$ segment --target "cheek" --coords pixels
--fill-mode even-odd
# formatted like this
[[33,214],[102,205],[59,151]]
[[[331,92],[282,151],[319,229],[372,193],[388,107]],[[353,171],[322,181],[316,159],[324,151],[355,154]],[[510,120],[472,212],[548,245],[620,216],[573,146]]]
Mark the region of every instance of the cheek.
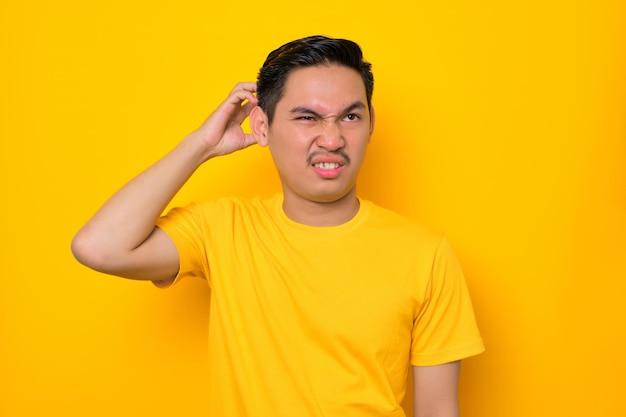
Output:
[[269,142],[269,148],[277,168],[281,171],[286,172],[295,169],[298,165],[302,165],[302,159],[306,160],[306,152],[302,150],[302,147],[298,145],[298,142],[290,138],[280,137]]
[[269,146],[274,149],[274,151],[281,154],[294,155],[304,152],[306,152],[308,145],[311,141],[312,134],[301,129],[291,128],[293,129],[281,129],[280,131],[276,131],[269,139]]
[[358,130],[360,131],[350,132],[352,140],[351,141],[351,147],[354,153],[360,155],[364,155],[370,142],[371,136],[369,132],[365,132],[362,130]]

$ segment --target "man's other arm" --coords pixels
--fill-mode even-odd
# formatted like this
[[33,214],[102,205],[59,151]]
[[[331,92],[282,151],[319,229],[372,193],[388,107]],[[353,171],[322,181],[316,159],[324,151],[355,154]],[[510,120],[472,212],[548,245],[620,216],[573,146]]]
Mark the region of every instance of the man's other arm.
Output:
[[434,366],[413,366],[414,390],[414,417],[459,417],[457,390],[460,365],[460,361],[440,365]]

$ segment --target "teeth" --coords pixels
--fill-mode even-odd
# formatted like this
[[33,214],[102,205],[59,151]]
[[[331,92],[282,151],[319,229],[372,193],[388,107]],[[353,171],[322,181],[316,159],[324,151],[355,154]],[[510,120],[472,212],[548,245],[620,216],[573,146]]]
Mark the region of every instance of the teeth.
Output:
[[323,169],[335,169],[339,167],[339,164],[337,163],[324,162],[322,163],[318,163],[314,165],[315,167]]

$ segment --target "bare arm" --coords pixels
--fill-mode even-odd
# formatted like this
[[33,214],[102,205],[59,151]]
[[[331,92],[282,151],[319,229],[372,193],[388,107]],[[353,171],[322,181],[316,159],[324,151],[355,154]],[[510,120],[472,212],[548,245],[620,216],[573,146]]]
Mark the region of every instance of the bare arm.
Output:
[[[256,87],[255,83],[239,83],[231,92],[228,97],[198,129],[190,134],[178,145],[160,160],[133,179],[113,195],[78,232],[72,242],[72,251],[77,260],[95,270],[128,278],[166,282],[177,274],[179,266],[178,253],[172,241],[163,231],[155,227],[156,221],[172,198],[201,164],[214,157],[234,152],[256,143],[253,135],[244,133],[240,126],[257,102],[255,95]],[[249,101],[242,106],[245,100]]]
[[460,367],[460,361],[440,365],[434,366],[413,366],[414,388],[414,417],[459,417],[457,393],[457,386]]

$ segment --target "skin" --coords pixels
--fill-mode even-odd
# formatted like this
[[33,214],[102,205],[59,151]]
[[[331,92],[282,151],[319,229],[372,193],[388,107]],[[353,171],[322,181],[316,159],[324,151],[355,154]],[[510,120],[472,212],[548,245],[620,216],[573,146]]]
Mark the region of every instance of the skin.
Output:
[[[72,250],[77,260],[97,271],[128,278],[153,281],[157,286],[169,286],[179,270],[178,251],[167,234],[155,226],[157,219],[174,196],[199,166],[214,158],[232,153],[255,144],[269,147],[282,182],[285,212],[293,221],[313,226],[331,226],[345,223],[358,212],[359,204],[356,194],[357,179],[374,126],[374,111],[368,108],[362,79],[355,70],[337,65],[328,65],[296,69],[288,76],[283,97],[278,103],[272,125],[257,103],[255,83],[238,83],[225,100],[198,129],[191,133],[171,151],[116,192],[77,233],[72,242]],[[414,417],[458,417],[457,390],[459,362],[436,366],[414,367]],[[245,133],[240,126],[249,115],[253,133]],[[315,167],[319,163],[338,164]]]
[[[374,113],[368,109],[363,81],[357,71],[347,67],[335,65],[327,65],[295,69],[288,77],[281,100],[277,103],[273,123],[269,125],[265,113],[258,107],[253,109],[250,117],[252,129],[258,143],[269,146],[282,183],[284,198],[284,211],[293,221],[314,226],[332,226],[342,224],[354,216],[358,210],[359,204],[356,194],[356,182],[373,129]],[[322,162],[339,164],[336,169],[323,169],[314,165]]]
[[257,102],[254,93],[256,89],[255,83],[238,83],[226,99],[197,130],[188,135],[183,141],[161,159],[141,173],[114,194],[77,233],[72,242],[72,251],[77,260],[87,266],[98,271],[122,277],[143,280],[152,280],[156,285],[166,286],[173,281],[180,267],[177,249],[165,232],[155,226],[157,219],[176,193],[199,166],[211,159],[237,151],[256,143],[254,136],[243,131],[241,125]]
[[458,400],[458,380],[460,369],[460,361],[456,361],[450,363],[434,366],[413,366],[414,398],[414,417],[459,417]]

